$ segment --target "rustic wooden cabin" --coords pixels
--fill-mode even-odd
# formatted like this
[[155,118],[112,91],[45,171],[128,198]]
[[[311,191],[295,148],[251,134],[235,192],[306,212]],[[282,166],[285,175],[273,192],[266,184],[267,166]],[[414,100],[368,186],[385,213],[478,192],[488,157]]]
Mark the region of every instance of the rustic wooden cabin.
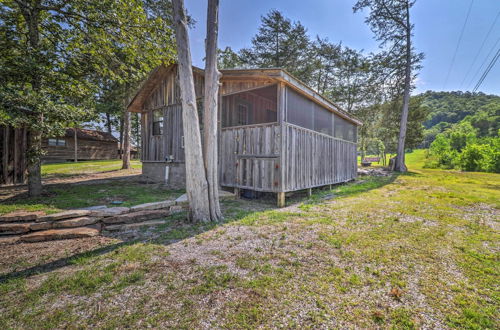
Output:
[[76,141],[75,138],[75,128],[67,128],[64,136],[58,137],[46,138],[42,140],[42,147],[46,153],[42,160],[45,162],[51,162],[75,160],[75,144],[76,146],[76,156],[78,160],[97,160],[118,159],[118,141],[111,133],[87,129],[76,129]]
[[[362,125],[359,121],[282,69],[232,69],[222,70],[219,105],[219,165],[221,186],[234,188],[238,192],[242,189],[246,190],[277,193],[278,205],[284,205],[285,193],[344,182],[355,179],[357,171],[357,126]],[[184,186],[185,176],[181,105],[176,65],[157,67],[143,84],[128,106],[129,111],[141,113],[143,175],[176,188]],[[203,96],[204,71],[193,67],[196,94],[201,106]]]
[[0,184],[22,184],[26,182],[27,178],[27,157],[26,159],[27,152],[29,133],[26,127],[16,128],[9,126],[0,126],[0,141],[1,139],[0,148]]

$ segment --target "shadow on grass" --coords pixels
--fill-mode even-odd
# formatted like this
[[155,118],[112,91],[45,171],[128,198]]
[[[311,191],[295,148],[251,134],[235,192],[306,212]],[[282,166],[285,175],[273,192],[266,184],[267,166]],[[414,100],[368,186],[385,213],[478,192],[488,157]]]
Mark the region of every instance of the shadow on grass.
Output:
[[[65,257],[43,264],[34,266],[23,270],[11,272],[0,276],[0,283],[11,280],[25,278],[37,274],[47,273],[75,263],[79,258],[95,258],[112,252],[123,246],[144,243],[157,244],[166,246],[211,230],[222,225],[242,220],[247,224],[253,223],[261,217],[267,217],[274,221],[286,221],[291,215],[276,209],[274,199],[264,201],[246,200],[224,201],[222,205],[224,216],[224,221],[217,223],[192,223],[186,221],[187,213],[183,212],[176,213],[169,216],[166,223],[155,227],[147,227],[142,230],[132,232],[132,236],[125,232],[120,238],[120,234],[108,234],[103,231],[103,235],[122,240],[122,242],[106,246]],[[297,194],[289,201],[293,203],[315,204],[336,198],[348,197],[373,190],[394,182],[398,174],[384,177],[363,177],[353,182],[337,185],[330,190],[318,190],[307,200]]]

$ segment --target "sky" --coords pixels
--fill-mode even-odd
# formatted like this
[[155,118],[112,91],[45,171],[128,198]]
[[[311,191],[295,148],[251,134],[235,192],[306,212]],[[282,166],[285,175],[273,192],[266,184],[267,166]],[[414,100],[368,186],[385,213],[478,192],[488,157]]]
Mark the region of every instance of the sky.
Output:
[[[467,90],[471,92],[500,46],[500,0],[471,0],[456,0],[417,0],[409,15],[415,26],[414,45],[418,51],[425,54],[423,65],[416,82],[416,89],[412,94],[417,94],[427,90],[444,91]],[[317,35],[359,50],[363,50],[367,53],[378,50],[378,44],[373,38],[373,34],[364,22],[366,12],[353,14],[352,10],[355,0],[347,0],[220,0],[219,49],[229,46],[234,50],[251,46],[251,39],[256,34],[261,22],[260,18],[273,9],[277,9],[293,21],[300,21],[308,30],[308,34],[313,38]],[[196,24],[190,31],[190,39],[193,61],[193,65],[204,67],[204,42],[206,30],[206,0],[185,0],[185,5],[190,15],[196,20]],[[500,95],[500,60],[498,60],[478,90],[488,94]],[[461,42],[459,40],[470,6],[470,13],[462,35]],[[490,35],[486,38],[488,32],[493,25]]]

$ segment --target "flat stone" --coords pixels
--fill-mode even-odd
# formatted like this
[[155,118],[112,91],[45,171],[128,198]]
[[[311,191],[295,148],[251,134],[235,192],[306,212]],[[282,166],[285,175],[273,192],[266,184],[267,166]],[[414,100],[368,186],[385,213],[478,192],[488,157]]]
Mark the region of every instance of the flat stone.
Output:
[[127,207],[113,207],[111,208],[106,208],[104,209],[91,211],[90,215],[92,216],[103,217],[110,217],[119,215],[127,213],[131,210]]
[[124,214],[113,217],[104,218],[102,221],[106,224],[131,223],[140,222],[152,219],[157,219],[165,217],[170,214],[169,210],[148,210],[146,211],[142,211],[131,213]]
[[79,218],[75,218],[67,220],[55,222],[53,224],[53,228],[66,228],[81,227],[94,224],[101,218],[95,217],[81,217]]
[[31,223],[6,223],[4,224],[0,224],[0,235],[5,235],[20,234],[29,232]]
[[170,207],[170,211],[171,215],[173,213],[178,213],[184,211],[186,209],[187,205],[175,205]]
[[99,230],[94,228],[84,227],[78,227],[80,228],[60,229],[54,229],[42,231],[34,232],[20,237],[20,241],[25,242],[37,242],[54,240],[67,239],[80,238],[87,237],[91,237],[99,235]]
[[92,211],[105,209],[108,207],[105,205],[96,205],[98,206],[93,206],[82,208],[78,208],[82,210],[87,210]]
[[76,209],[74,210],[70,210],[58,213],[47,215],[40,217],[38,217],[36,221],[38,222],[55,221],[63,219],[67,219],[81,217],[85,216],[90,214],[91,211],[87,210],[80,210]]
[[189,203],[188,200],[187,194],[184,194],[182,195],[175,200],[176,205],[187,205]]
[[113,231],[130,230],[142,227],[149,226],[154,226],[161,225],[167,223],[167,221],[163,220],[151,220],[149,221],[140,222],[138,223],[126,224],[110,225],[105,227],[105,230],[109,231]]
[[227,200],[236,199],[236,195],[233,193],[227,191],[221,190],[219,190],[219,199],[222,200]]
[[4,237],[0,237],[0,245],[14,244],[20,241],[20,236],[6,236]]
[[0,222],[14,222],[27,221],[31,221],[35,220],[39,217],[45,215],[45,213],[41,211],[32,212],[22,211],[16,211],[0,216]]
[[166,201],[155,202],[142,204],[131,207],[130,210],[132,212],[147,210],[165,209],[171,207],[169,206],[175,205],[175,201],[170,200],[166,200]]
[[51,229],[53,228],[53,222],[36,222],[38,223],[33,223],[30,225],[30,229],[31,231],[35,231]]

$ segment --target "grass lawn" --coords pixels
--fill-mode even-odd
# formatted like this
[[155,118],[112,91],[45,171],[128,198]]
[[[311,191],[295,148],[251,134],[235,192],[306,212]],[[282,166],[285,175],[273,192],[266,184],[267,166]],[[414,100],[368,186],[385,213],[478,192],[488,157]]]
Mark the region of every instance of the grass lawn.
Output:
[[[39,267],[39,274],[14,272],[34,266],[29,258],[0,267],[0,321],[1,328],[97,327],[104,328],[126,327],[217,328],[393,328],[397,329],[440,328],[499,329],[499,242],[500,174],[423,169],[424,152],[416,151],[407,156],[410,173],[391,177],[364,177],[355,183],[337,186],[331,191],[318,191],[309,199],[283,209],[252,210],[251,206],[259,203],[233,200],[224,204],[225,224],[196,225],[184,223],[181,215],[154,231],[157,235],[154,240],[109,246],[109,250],[97,250],[67,256],[71,242],[58,243],[62,265],[52,262],[53,255],[37,261],[41,265],[48,263],[51,267]],[[29,246],[25,245],[16,248],[22,253]],[[28,245],[41,250],[41,245]]]
[[[90,174],[114,171],[120,170],[122,165],[122,160],[99,160],[97,161],[82,161],[75,163],[71,162],[42,164],[42,177],[45,178],[71,176]],[[141,164],[139,160],[131,160],[131,164],[132,168],[139,169],[141,168]]]
[[[110,178],[116,174],[138,174],[136,170],[131,173],[127,171],[121,171],[121,160],[110,160],[108,161],[84,161],[75,163],[69,162],[64,163],[44,164],[42,168],[42,177],[47,178],[59,178],[67,181],[59,182],[55,184],[48,183],[45,187],[43,196],[35,198],[28,198],[26,193],[3,199],[0,204],[0,215],[17,210],[40,211],[51,213],[57,212],[63,209],[85,207],[99,205],[106,205],[110,206],[117,201],[124,202],[119,206],[130,206],[150,202],[158,201],[179,196],[184,192],[168,190],[157,184],[147,184],[138,181],[138,178],[118,180]],[[89,176],[96,181],[90,183],[86,182],[74,183],[71,178]],[[133,169],[141,169],[140,161],[132,160]]]

